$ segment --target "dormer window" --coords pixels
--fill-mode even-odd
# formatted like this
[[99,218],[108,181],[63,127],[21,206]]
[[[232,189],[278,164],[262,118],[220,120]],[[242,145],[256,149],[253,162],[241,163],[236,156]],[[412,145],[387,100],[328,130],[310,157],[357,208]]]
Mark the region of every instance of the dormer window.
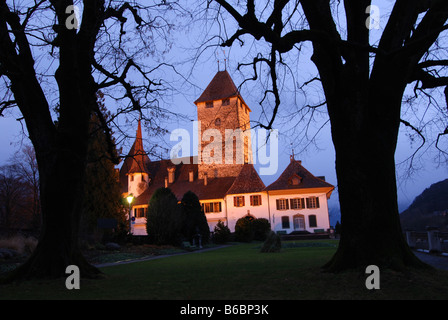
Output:
[[301,177],[295,174],[288,179],[288,184],[291,185],[299,185],[302,179]]
[[206,102],[206,108],[213,108],[213,101],[209,102]]

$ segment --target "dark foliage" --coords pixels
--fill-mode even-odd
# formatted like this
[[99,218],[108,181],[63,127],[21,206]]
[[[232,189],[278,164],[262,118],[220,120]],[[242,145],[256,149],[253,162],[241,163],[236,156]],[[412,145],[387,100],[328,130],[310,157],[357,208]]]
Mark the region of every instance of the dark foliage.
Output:
[[158,245],[179,245],[182,239],[182,231],[184,219],[182,210],[178,204],[175,196],[169,188],[159,188],[154,193],[150,200],[148,210],[147,227],[148,238],[151,243]]
[[200,233],[202,244],[208,243],[210,238],[210,230],[204,213],[200,204],[199,199],[195,193],[188,191],[184,195],[181,201],[181,205],[183,213],[184,220],[182,233],[186,240],[192,243],[194,238]]

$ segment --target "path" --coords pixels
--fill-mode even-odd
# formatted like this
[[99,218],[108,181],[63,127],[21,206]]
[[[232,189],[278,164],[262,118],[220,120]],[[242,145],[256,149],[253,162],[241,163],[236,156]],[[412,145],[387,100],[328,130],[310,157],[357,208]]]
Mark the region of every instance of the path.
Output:
[[414,254],[422,261],[438,269],[447,270],[448,270],[448,256],[444,256],[432,254],[416,251],[414,251]]
[[152,260],[169,257],[173,256],[189,254],[196,253],[200,253],[214,250],[230,246],[228,245],[223,245],[221,246],[213,247],[211,248],[203,249],[192,251],[176,253],[163,255],[151,256],[145,257],[138,259],[132,259],[126,260],[107,263],[98,264],[94,265],[99,268],[111,266],[114,266],[122,264],[126,264],[145,261]]

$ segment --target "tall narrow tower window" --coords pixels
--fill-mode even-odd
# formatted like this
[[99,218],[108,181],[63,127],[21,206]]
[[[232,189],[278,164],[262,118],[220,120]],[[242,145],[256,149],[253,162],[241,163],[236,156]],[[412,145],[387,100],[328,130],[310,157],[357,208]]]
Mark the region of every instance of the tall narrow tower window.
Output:
[[218,117],[215,121],[215,126],[220,126],[221,124],[221,119],[219,118]]

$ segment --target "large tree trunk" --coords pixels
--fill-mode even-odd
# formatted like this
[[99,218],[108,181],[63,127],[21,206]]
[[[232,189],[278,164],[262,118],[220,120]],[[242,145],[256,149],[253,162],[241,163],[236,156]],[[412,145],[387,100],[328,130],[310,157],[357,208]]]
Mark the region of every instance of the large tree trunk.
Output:
[[372,265],[400,270],[407,266],[418,266],[422,265],[409,248],[402,233],[399,217],[395,173],[395,166],[393,153],[387,151],[386,141],[372,137],[372,139],[366,140],[361,139],[354,145],[350,143],[336,150],[336,166],[341,214],[342,233],[338,249],[331,261],[324,267],[330,271],[336,271],[354,268],[363,268]]
[[85,171],[85,152],[66,144],[58,146],[56,150],[48,154],[38,154],[41,182],[41,200],[43,224],[37,247],[28,261],[17,269],[13,276],[15,278],[35,278],[68,276],[64,273],[68,265],[75,265],[80,268],[81,277],[93,277],[99,274],[99,270],[87,262],[81,252],[79,245],[78,238],[83,191],[83,179]]
[[[394,78],[394,73],[387,69],[389,81],[377,82],[375,76],[364,82],[358,77],[349,74],[349,78],[341,79],[340,95],[329,103],[329,112],[332,123],[332,136],[336,153],[336,168],[341,215],[342,234],[337,252],[331,260],[324,268],[334,272],[355,268],[365,269],[367,265],[376,265],[381,268],[389,268],[401,270],[409,266],[426,266],[412,253],[405,240],[401,228],[397,200],[395,162],[394,158],[400,122],[401,99],[404,88],[398,76]],[[399,71],[395,74],[400,75]]]

